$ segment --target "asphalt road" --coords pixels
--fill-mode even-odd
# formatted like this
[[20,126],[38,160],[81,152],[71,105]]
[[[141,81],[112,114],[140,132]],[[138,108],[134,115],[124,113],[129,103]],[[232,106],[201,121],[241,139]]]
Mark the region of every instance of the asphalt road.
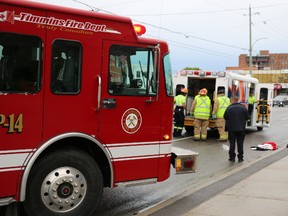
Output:
[[[273,125],[269,128],[264,128],[263,131],[259,131],[255,128],[248,128],[246,132],[244,155],[244,163],[232,163],[228,161],[228,151],[222,148],[223,144],[228,145],[228,143],[216,142],[217,136],[212,130],[209,134],[206,142],[201,141],[199,142],[193,141],[193,137],[189,136],[173,140],[173,146],[189,149],[199,153],[198,160],[198,172],[193,174],[175,175],[174,169],[171,169],[171,175],[169,179],[164,182],[151,185],[132,187],[121,187],[112,189],[108,188],[104,189],[104,192],[101,204],[94,216],[128,216],[145,214],[150,209],[161,204],[166,203],[184,194],[190,193],[197,190],[215,179],[215,181],[230,172],[240,170],[242,166],[246,166],[274,154],[272,151],[252,151],[250,147],[269,141],[276,142],[279,148],[287,146],[288,140],[288,136],[287,132],[288,122],[288,106],[284,107],[273,107],[272,111],[273,115],[271,121]],[[200,202],[200,200],[195,200],[195,202]]]
[[109,216],[136,215],[140,212],[145,212],[145,210],[187,192],[204,184],[230,171],[254,162],[273,154],[273,151],[252,151],[250,147],[269,141],[276,142],[279,148],[286,146],[288,136],[287,132],[288,122],[288,107],[273,107],[272,126],[269,128],[264,128],[263,131],[259,131],[255,128],[247,128],[245,141],[244,158],[244,163],[230,163],[228,160],[228,152],[222,148],[223,144],[228,145],[228,143],[221,143],[216,141],[217,136],[212,130],[208,135],[208,140],[204,142],[197,142],[193,141],[193,137],[178,138],[173,141],[173,146],[189,149],[199,153],[198,160],[198,172],[193,174],[175,175],[173,168],[171,171],[171,177],[164,182],[151,185],[140,186],[127,188],[123,187],[111,189],[105,189],[104,192],[102,202],[95,216],[102,215]]

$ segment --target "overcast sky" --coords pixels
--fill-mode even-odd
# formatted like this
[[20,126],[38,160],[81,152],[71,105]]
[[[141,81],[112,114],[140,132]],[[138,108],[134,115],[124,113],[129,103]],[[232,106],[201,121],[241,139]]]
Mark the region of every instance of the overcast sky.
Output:
[[[251,7],[252,33],[253,55],[259,54],[259,50],[268,50],[272,53],[288,53],[288,31],[287,27],[288,15],[288,4],[287,0],[177,0],[87,0],[49,0],[49,4],[55,4],[85,9],[88,10],[92,7],[93,9],[130,17],[134,23],[144,24],[147,30],[145,36],[166,40],[169,44],[170,48],[172,69],[176,72],[186,67],[198,67],[204,70],[225,70],[225,66],[238,66],[238,58],[240,54],[249,54],[249,4]],[[35,0],[33,1],[48,2],[47,0]]]

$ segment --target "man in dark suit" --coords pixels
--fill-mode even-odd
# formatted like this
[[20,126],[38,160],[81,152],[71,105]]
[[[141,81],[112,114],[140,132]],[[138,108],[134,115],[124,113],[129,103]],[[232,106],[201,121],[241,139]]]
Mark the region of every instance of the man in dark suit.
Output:
[[235,144],[237,140],[238,161],[241,162],[243,161],[243,153],[244,155],[243,147],[245,136],[245,130],[246,122],[249,118],[249,115],[246,107],[245,107],[238,102],[239,98],[236,96],[232,96],[231,99],[231,105],[227,107],[227,108],[224,114],[224,118],[226,121],[226,125],[228,132],[228,137],[230,145],[229,152],[229,161],[234,162],[235,162],[235,156],[236,158],[235,149]]

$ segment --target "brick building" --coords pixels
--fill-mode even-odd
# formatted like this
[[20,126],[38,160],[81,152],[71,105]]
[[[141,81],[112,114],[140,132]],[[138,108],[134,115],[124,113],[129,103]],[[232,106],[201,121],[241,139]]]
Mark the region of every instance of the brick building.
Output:
[[[261,50],[259,55],[252,56],[252,72],[251,76],[258,79],[260,83],[264,83],[269,84],[275,86],[281,86],[281,88],[276,90],[274,96],[280,93],[284,93],[288,94],[288,53],[271,53],[267,50]],[[229,67],[231,66],[226,67],[226,70],[238,73],[245,75],[250,74],[249,67],[249,55],[245,54],[240,54],[239,59],[239,65],[234,67]]]
[[[252,62],[253,70],[288,70],[288,53],[269,53],[269,50],[261,50],[259,55],[253,56],[252,57]],[[245,54],[240,54],[239,59],[239,66],[233,67],[226,67],[226,70],[249,70],[249,55]]]

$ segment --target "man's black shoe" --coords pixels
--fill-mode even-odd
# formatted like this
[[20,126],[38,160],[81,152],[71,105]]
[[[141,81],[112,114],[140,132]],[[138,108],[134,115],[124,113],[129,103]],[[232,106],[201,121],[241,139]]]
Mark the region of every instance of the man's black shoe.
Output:
[[243,159],[238,159],[238,162],[243,162],[245,160]]
[[228,160],[231,162],[235,162],[235,159],[229,158]]

